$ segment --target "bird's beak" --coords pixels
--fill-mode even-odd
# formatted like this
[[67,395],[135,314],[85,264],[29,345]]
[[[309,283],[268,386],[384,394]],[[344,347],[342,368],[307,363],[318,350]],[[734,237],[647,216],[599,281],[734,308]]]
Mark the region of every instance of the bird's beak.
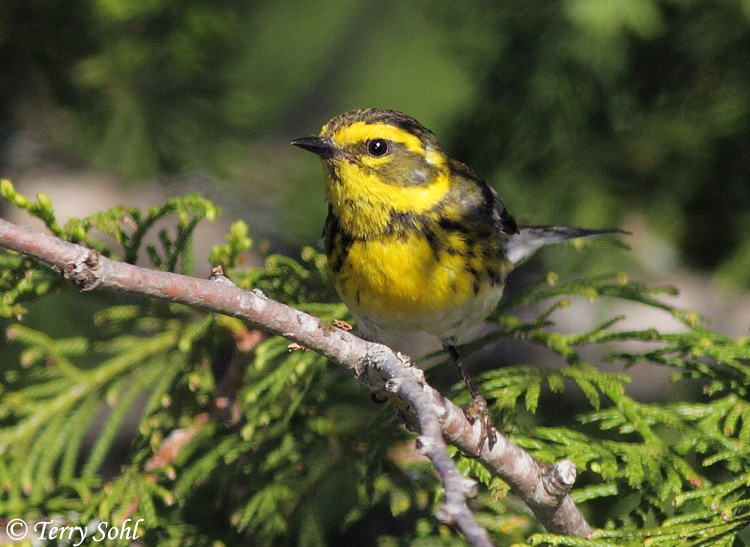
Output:
[[304,137],[293,141],[290,143],[303,149],[314,153],[320,156],[321,158],[326,159],[332,158],[336,150],[330,138],[324,137]]

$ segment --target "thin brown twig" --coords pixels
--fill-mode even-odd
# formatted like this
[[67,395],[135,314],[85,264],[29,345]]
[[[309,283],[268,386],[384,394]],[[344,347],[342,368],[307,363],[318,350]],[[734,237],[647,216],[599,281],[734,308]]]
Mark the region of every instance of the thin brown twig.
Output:
[[[476,521],[465,502],[475,492],[475,482],[461,475],[446,449],[445,439],[466,453],[473,453],[481,433],[479,423],[471,424],[461,409],[442,396],[425,382],[421,371],[387,347],[366,341],[310,315],[270,299],[257,290],[243,291],[227,280],[218,282],[147,269],[108,259],[89,249],[0,219],[0,246],[28,255],[51,266],[83,292],[99,288],[149,296],[239,318],[257,328],[283,337],[321,354],[352,372],[362,384],[374,393],[386,390],[404,401],[412,410],[410,421],[417,424],[420,432],[419,447],[433,463],[445,488],[445,503],[438,511],[438,518],[456,526],[474,546],[492,545],[489,535]],[[575,482],[575,467],[567,460],[551,465],[540,463],[500,434],[491,451],[486,445],[478,457],[490,471],[508,482],[549,532],[588,537],[593,531],[567,494]]]

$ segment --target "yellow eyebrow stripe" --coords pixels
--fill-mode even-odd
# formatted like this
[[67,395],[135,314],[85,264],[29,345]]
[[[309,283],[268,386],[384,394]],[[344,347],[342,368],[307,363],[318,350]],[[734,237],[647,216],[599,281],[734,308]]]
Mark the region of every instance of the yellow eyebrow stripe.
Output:
[[[386,123],[367,123],[359,121],[341,128],[332,134],[331,137],[339,146],[344,146],[354,144],[373,139],[380,138],[400,143],[409,150],[420,155],[424,156],[426,152],[420,139],[407,131]],[[324,126],[321,135],[326,135],[328,126]]]

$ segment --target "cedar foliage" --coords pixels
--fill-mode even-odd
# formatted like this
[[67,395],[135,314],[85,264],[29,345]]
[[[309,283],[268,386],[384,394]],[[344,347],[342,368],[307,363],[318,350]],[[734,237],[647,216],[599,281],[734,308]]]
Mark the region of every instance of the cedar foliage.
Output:
[[[465,541],[430,516],[442,494],[430,464],[412,452],[413,436],[395,422],[392,409],[374,406],[356,382],[311,351],[289,351],[287,340],[258,334],[234,319],[140,298],[75,293],[56,273],[26,257],[5,251],[0,256],[0,305],[7,341],[0,375],[0,516],[32,521],[53,518],[76,526],[143,518],[141,543],[151,545],[325,544],[364,538],[382,545],[454,545]],[[500,331],[464,347],[467,352],[500,337],[516,337],[543,346],[566,363],[554,369],[540,361],[486,372],[478,380],[504,433],[543,462],[571,458],[580,471],[573,497],[598,529],[590,540],[546,534],[509,493],[507,485],[470,458],[454,453],[462,471],[477,478],[483,486],[472,507],[499,544],[585,546],[740,546],[750,517],[750,405],[747,400],[750,371],[750,340],[725,336],[707,329],[698,314],[668,306],[658,299],[667,289],[654,290],[617,274],[559,282],[552,276],[512,300],[504,301],[492,319]],[[0,191],[5,200],[44,222],[49,232],[125,261],[147,260],[152,267],[190,274],[194,260],[190,238],[197,223],[217,217],[217,208],[197,195],[179,197],[145,211],[123,206],[58,226],[51,202],[43,194],[31,201],[3,180]],[[326,273],[325,257],[303,248],[300,260],[269,254],[262,268],[243,267],[243,254],[252,244],[245,224],[238,221],[209,257],[240,287],[262,289],[264,294],[329,320],[348,319],[345,307],[337,301]],[[549,316],[576,296],[630,301],[671,314],[687,327],[682,333],[617,329],[621,317],[612,317],[589,332],[559,333]],[[670,367],[676,392],[686,394],[677,402],[644,404],[628,396],[628,374],[600,372],[580,355],[580,347],[603,344],[610,359],[627,366]],[[27,324],[27,310],[63,294],[72,305],[97,297],[97,306],[78,336],[61,336]],[[587,409],[559,425],[543,414],[572,392],[582,394]],[[522,321],[513,310],[543,302],[547,309],[532,321]],[[622,351],[622,342],[641,342],[638,351]],[[168,220],[172,228],[158,230],[156,222]],[[457,402],[466,402],[466,394],[457,386]]]

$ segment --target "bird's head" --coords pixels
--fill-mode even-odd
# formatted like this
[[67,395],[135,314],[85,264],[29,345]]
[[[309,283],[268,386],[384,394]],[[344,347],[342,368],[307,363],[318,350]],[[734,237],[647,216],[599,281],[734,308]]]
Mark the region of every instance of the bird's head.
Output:
[[444,197],[450,186],[449,165],[448,159],[433,134],[414,119],[397,111],[376,109],[362,109],[347,112],[334,118],[324,125],[319,136],[296,139],[292,144],[321,156],[324,165],[326,194],[334,212],[344,224],[355,232],[383,225],[392,210],[399,213],[411,212],[419,214],[429,210]]

